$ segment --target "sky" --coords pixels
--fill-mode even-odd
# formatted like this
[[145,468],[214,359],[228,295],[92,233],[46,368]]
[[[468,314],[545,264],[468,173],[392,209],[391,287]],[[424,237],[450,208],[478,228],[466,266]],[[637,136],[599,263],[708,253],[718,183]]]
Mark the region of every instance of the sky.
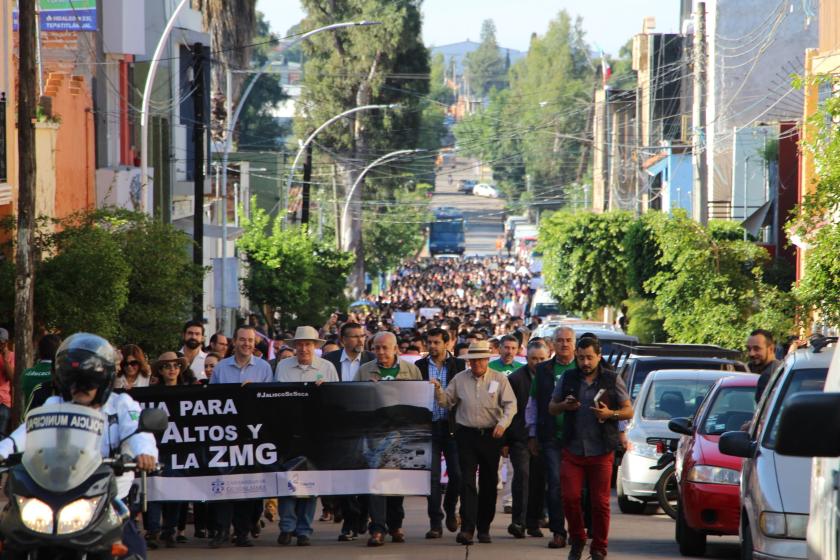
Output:
[[[616,56],[620,47],[641,30],[643,17],[656,16],[656,32],[679,32],[679,2],[675,0],[423,0],[424,23],[423,30],[424,40],[427,46],[438,46],[468,40],[478,41],[483,19],[494,19],[497,29],[497,41],[501,47],[527,51],[531,33],[544,34],[550,21],[562,9],[582,17],[587,40],[592,46]],[[274,31],[282,36],[291,26],[299,22],[304,14],[298,0],[257,0],[257,9],[266,15]]]

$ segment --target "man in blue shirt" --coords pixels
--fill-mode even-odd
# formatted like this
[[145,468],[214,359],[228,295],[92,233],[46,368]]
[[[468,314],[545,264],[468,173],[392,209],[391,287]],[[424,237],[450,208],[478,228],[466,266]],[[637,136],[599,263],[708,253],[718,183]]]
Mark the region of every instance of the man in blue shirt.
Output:
[[[237,328],[233,338],[234,352],[232,356],[220,361],[213,370],[210,384],[229,384],[268,383],[274,381],[270,365],[263,359],[256,357],[253,353],[256,345],[257,337],[255,329],[250,326],[244,325]],[[230,541],[229,531],[232,522],[238,548],[255,546],[249,537],[254,511],[259,505],[261,510],[261,500],[242,500],[233,502],[219,502],[215,505],[216,535],[210,543],[210,548],[219,548]]]

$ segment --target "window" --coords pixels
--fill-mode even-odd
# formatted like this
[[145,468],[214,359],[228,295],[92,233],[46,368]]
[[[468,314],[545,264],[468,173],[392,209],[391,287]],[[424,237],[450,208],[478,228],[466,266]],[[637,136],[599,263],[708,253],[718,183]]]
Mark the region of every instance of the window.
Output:
[[708,435],[720,435],[727,431],[737,431],[752,418],[755,407],[755,388],[751,386],[747,387],[722,387],[714,396],[714,400],[708,407],[708,413],[702,421],[699,432]]
[[827,373],[827,368],[794,369],[787,377],[779,389],[779,396],[775,401],[773,409],[769,417],[763,445],[770,449],[774,449],[778,430],[778,420],[785,405],[790,397],[800,392],[811,391],[822,391]]
[[666,420],[679,417],[692,417],[708,392],[713,382],[712,380],[655,380],[648,391],[642,411],[642,418],[656,420]]

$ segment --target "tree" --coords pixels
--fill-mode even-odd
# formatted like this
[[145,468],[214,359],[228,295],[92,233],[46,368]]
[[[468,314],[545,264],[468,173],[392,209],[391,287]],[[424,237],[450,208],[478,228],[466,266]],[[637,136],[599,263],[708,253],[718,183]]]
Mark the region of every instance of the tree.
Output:
[[[242,279],[243,293],[259,306],[268,325],[275,330],[278,326],[289,328],[298,324],[319,324],[342,302],[342,294],[353,256],[318,243],[309,235],[305,227],[283,229],[279,220],[272,221],[268,214],[254,205],[252,217],[242,221],[243,235],[236,243],[246,256],[248,264],[247,273]],[[279,326],[275,319],[275,313],[279,315]]]
[[[282,147],[282,139],[288,132],[272,113],[277,105],[288,98],[281,85],[277,74],[266,73],[259,78],[250,94],[241,114],[238,127],[237,149],[241,151],[275,150]],[[252,68],[261,69],[274,55],[274,45],[279,40],[271,31],[268,23],[261,12],[257,12],[254,42],[250,64]],[[252,79],[248,74],[248,82]]]
[[507,68],[504,57],[500,53],[496,38],[496,27],[493,19],[487,19],[482,22],[480,44],[477,49],[466,56],[466,76],[469,82],[471,90],[478,95],[487,95],[491,89],[500,89],[506,86],[507,80]]
[[394,269],[405,259],[415,257],[424,246],[425,240],[423,229],[431,219],[428,209],[428,198],[425,193],[432,191],[432,185],[421,185],[416,193],[406,192],[398,192],[395,204],[365,211],[364,232],[366,243],[365,266],[371,274],[383,273]]
[[623,242],[632,218],[628,212],[611,212],[603,214],[560,211],[541,221],[539,235],[539,246],[545,255],[543,271],[547,285],[562,306],[572,312],[589,316],[604,306],[617,306],[627,298],[626,279],[627,258],[624,252]]
[[[318,142],[332,152],[340,169],[345,192],[349,189],[365,164],[379,155],[398,149],[418,147],[422,113],[421,100],[429,91],[429,81],[413,79],[417,74],[426,75],[430,72],[428,52],[422,41],[420,0],[357,0],[353,2],[339,2],[320,0],[302,0],[307,16],[303,23],[308,29],[339,21],[368,20],[382,22],[376,26],[340,30],[315,36],[303,46],[306,57],[304,87],[299,107],[305,107],[296,123],[297,137],[303,137],[334,116],[355,107],[371,104],[400,104],[398,109],[359,112],[319,133]],[[357,257],[350,282],[358,293],[364,286],[364,251],[359,221],[348,221],[343,227],[342,238],[344,249]],[[363,196],[379,199],[393,199],[392,191],[406,183],[403,177],[367,181],[369,185],[355,194],[351,204],[360,208]]]

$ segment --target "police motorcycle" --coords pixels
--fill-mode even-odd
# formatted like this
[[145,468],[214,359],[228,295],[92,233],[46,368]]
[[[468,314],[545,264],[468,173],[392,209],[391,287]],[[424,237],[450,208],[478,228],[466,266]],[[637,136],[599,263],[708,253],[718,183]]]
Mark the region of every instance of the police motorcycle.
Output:
[[[117,478],[138,466],[127,456],[115,453],[110,458],[103,458],[100,449],[103,432],[108,429],[108,417],[97,409],[66,402],[45,405],[29,412],[25,418],[27,443],[24,452],[10,455],[0,467],[0,471],[9,473],[6,489],[8,503],[0,514],[0,532],[3,550],[1,558],[12,560],[108,560],[127,557],[128,550],[121,542],[123,526],[129,517],[129,510],[119,497]],[[119,450],[124,441],[140,432],[163,433],[169,420],[164,410],[146,409],[140,414],[137,431],[120,442]],[[139,499],[145,503],[146,487],[146,472],[140,472]]]

